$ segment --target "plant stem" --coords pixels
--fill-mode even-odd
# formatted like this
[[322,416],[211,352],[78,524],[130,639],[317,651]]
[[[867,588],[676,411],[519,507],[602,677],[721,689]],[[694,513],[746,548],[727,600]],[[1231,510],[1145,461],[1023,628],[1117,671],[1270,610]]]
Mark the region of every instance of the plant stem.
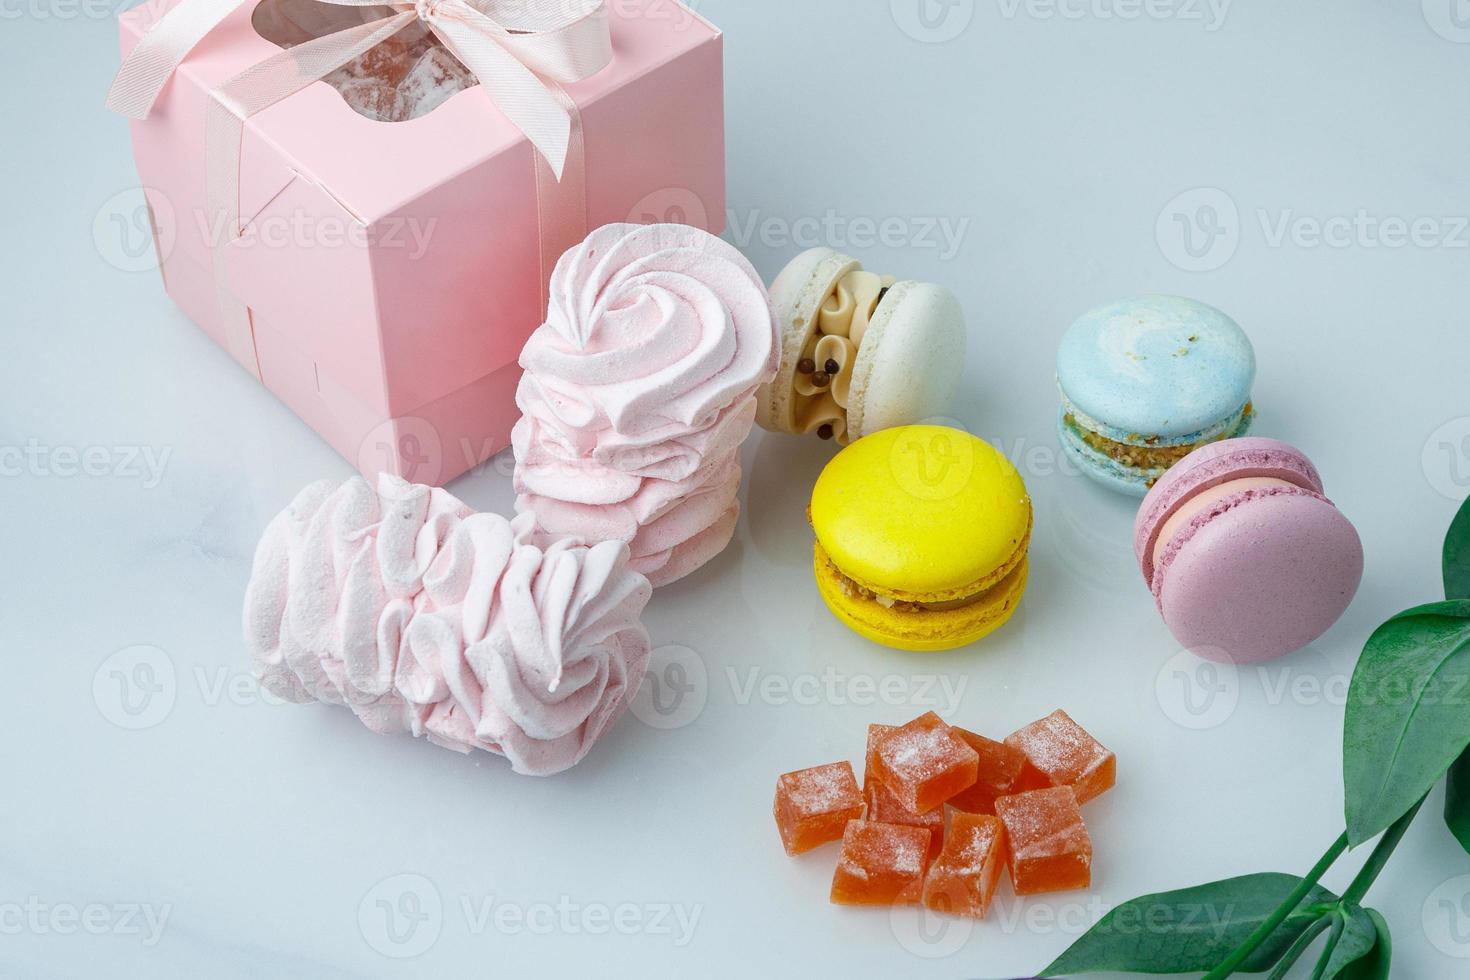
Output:
[[[1345,833],[1333,845],[1298,887],[1250,937],[1217,967],[1205,976],[1203,980],[1226,980],[1287,920],[1331,867],[1348,849],[1348,839]],[[1389,827],[1337,907],[1343,909],[1359,904],[1376,881],[1425,803],[1422,799],[1415,807]],[[1281,980],[1323,930],[1330,927],[1333,932],[1318,967],[1317,978],[1323,973],[1344,929],[1345,921],[1341,914],[1333,914],[1312,924],[1293,946],[1272,974],[1272,980]]]
[[1315,940],[1331,926],[1332,916],[1324,915],[1309,926],[1269,976],[1268,980],[1283,980]]
[[1343,915],[1336,912],[1332,917],[1331,933],[1324,949],[1313,972],[1311,980],[1322,980],[1331,962],[1333,955],[1343,936],[1346,921]]
[[1320,860],[1308,875],[1267,920],[1252,933],[1243,944],[1231,954],[1216,968],[1205,976],[1202,980],[1224,980],[1232,975],[1292,914],[1332,866],[1348,850],[1348,837],[1345,831]]
[[1379,876],[1426,801],[1422,800],[1389,828],[1376,846],[1369,859],[1342,897],[1344,906],[1357,905],[1361,903]]

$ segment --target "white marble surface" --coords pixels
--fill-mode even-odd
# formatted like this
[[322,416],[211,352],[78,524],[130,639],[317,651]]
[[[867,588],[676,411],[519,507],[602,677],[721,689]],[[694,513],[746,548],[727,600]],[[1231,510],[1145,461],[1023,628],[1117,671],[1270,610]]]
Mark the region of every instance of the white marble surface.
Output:
[[[968,309],[974,348],[956,418],[1018,459],[1036,500],[1033,584],[1017,620],[978,648],[951,655],[896,655],[851,637],[823,610],[811,581],[803,500],[828,451],[819,443],[758,436],[748,448],[747,510],[734,548],[701,574],[660,594],[647,617],[657,644],[685,649],[687,698],[666,731],[629,716],[578,771],[547,782],[516,778],[501,763],[367,734],[344,711],[265,704],[249,685],[238,613],[256,535],[301,485],[349,468],[183,319],[113,220],[131,217],[137,187],[124,124],[100,107],[117,56],[112,7],[69,0],[2,3],[5,88],[28,94],[3,101],[5,317],[0,419],[5,684],[0,722],[0,975],[32,978],[518,976],[1021,976],[1041,968],[1109,902],[1258,869],[1303,872],[1341,829],[1340,730],[1346,677],[1368,632],[1394,611],[1438,596],[1438,544],[1470,477],[1466,88],[1470,32],[1456,27],[1454,0],[1384,4],[1267,0],[1136,5],[1117,0],[949,0],[923,28],[906,0],[705,1],[700,9],[727,30],[731,235],[769,276],[813,233],[851,245],[870,267],[952,284]],[[1314,647],[1265,670],[1210,676],[1177,654],[1129,560],[1131,504],[1057,468],[1051,359],[1061,330],[1089,305],[1145,289],[1188,293],[1234,313],[1259,346],[1261,430],[1308,448],[1366,542],[1365,587],[1344,620]],[[794,861],[781,854],[768,810],[776,773],[837,758],[860,760],[867,721],[899,722],[930,707],[999,735],[1061,704],[1120,753],[1122,784],[1088,810],[1098,852],[1094,892],[1003,904],[991,922],[916,934],[914,918],[828,906],[831,849]],[[1464,976],[1470,944],[1470,860],[1427,811],[1371,897],[1398,936],[1398,977]],[[475,507],[507,508],[511,494],[503,465],[454,484]],[[1194,253],[1185,249],[1175,212],[1195,220]]]

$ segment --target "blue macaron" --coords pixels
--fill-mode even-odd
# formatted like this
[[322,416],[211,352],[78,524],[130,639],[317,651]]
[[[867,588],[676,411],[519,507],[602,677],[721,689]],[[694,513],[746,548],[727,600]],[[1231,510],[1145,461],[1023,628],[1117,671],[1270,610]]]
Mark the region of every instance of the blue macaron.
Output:
[[1113,490],[1142,497],[1167,469],[1203,444],[1247,434],[1255,417],[1251,397],[1256,371],[1255,353],[1247,336],[1235,321],[1217,309],[1186,298],[1150,295],[1113,302],[1086,313],[1070,327],[1059,346],[1057,375],[1062,401],[1058,427],[1062,446],[1083,473]]

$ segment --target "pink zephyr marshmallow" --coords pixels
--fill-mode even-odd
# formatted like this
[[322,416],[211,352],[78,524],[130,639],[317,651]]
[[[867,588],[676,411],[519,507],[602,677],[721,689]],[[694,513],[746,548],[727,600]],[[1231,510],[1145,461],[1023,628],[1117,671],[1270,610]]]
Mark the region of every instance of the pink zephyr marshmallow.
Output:
[[574,766],[624,712],[641,683],[651,651],[640,617],[652,593],[647,579],[629,566],[629,548],[618,541],[584,547],[568,539],[543,550],[529,543],[531,520],[475,513],[447,492],[383,475],[376,491],[359,477],[339,486],[328,482],[311,485],[269,525],[258,548],[245,600],[243,629],[262,687],[287,701],[337,704],[350,708],[369,729],[381,733],[410,733],[463,753],[476,749],[504,755],[519,774],[550,775]]
[[779,353],[771,299],[755,269],[731,244],[686,225],[623,225],[602,227],[561,258],[552,277],[547,321],[529,340],[520,359],[525,372],[516,397],[523,414],[513,433],[517,511],[535,516],[537,533],[546,541],[568,535],[590,541],[615,539],[630,545],[632,566],[660,587],[693,572],[726,548],[738,519],[739,453],[754,424],[756,390],[775,375]]
[[1354,526],[1327,497],[1316,467],[1298,449],[1277,440],[1249,437],[1213,443],[1198,449],[1168,471],[1147,494],[1135,524],[1134,552],[1165,622],[1180,643],[1206,659],[1245,664],[1275,659],[1305,647],[1328,630],[1349,606],[1360,584],[1364,565],[1362,544]]

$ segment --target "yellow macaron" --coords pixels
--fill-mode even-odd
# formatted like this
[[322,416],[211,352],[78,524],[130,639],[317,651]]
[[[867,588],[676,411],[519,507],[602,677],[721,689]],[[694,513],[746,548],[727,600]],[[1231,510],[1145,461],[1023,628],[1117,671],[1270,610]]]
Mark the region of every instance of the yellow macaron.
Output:
[[814,487],[809,514],[816,538],[814,561],[818,590],[833,613],[858,634],[886,646],[908,650],[946,650],[966,645],[990,633],[1011,617],[1025,589],[1032,508],[1023,480],[1008,460],[986,442],[957,429],[924,425],[887,429],[853,442],[827,465]]

